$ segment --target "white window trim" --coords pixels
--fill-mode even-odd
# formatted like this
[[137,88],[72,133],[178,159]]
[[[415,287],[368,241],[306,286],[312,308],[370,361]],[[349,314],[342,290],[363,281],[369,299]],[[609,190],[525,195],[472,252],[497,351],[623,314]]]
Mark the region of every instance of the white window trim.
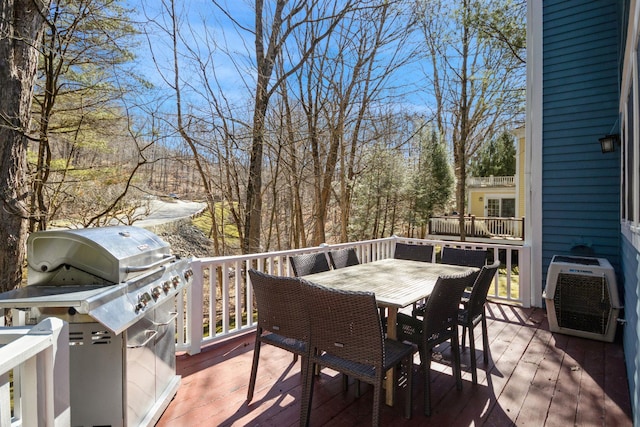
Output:
[[[640,94],[638,62],[638,53],[640,34],[640,10],[637,0],[631,1],[627,32],[628,36],[626,42],[619,109],[622,121],[621,129],[628,129],[628,121],[633,119],[633,130],[632,141],[627,141],[626,136],[623,140],[623,154],[621,158],[621,169],[626,171],[625,176],[621,178],[620,188],[621,192],[621,206],[625,206],[626,212],[621,212],[621,232],[634,246],[640,252],[640,116]],[[634,155],[633,162],[634,168],[632,177],[634,194],[632,207],[628,203],[628,183],[627,178],[629,174],[626,169],[628,152],[626,148],[629,143],[634,145]],[[633,88],[632,100],[633,104],[633,117],[629,118],[627,105],[631,88]],[[633,215],[633,221],[627,220],[630,209]]]

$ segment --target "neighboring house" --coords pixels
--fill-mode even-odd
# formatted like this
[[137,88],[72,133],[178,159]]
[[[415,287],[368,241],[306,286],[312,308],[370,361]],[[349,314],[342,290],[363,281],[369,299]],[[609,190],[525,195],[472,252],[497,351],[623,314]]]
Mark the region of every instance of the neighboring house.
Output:
[[468,177],[467,182],[467,205],[469,209],[469,214],[479,217],[512,217],[519,218],[524,216],[525,209],[524,196],[524,157],[525,131],[524,126],[514,131],[516,154],[516,172],[514,176]]
[[[640,0],[545,0],[528,2],[527,109],[526,131],[527,151],[525,171],[527,198],[525,246],[531,246],[532,305],[541,305],[546,274],[554,254],[571,255],[577,247],[609,260],[615,269],[620,293],[623,297],[625,325],[620,326],[632,406],[634,424],[640,426],[640,268],[640,97],[638,37],[640,33]],[[613,152],[602,153],[598,139],[610,134],[619,134],[621,142]]]
[[[525,210],[525,127],[514,130],[516,154],[516,175],[510,176],[468,177],[466,185],[466,205],[468,209],[465,219],[466,240],[480,242],[495,242],[500,239],[506,243],[522,243],[525,232],[524,220]],[[460,235],[458,215],[451,216],[430,217],[428,237],[448,240],[458,240]]]

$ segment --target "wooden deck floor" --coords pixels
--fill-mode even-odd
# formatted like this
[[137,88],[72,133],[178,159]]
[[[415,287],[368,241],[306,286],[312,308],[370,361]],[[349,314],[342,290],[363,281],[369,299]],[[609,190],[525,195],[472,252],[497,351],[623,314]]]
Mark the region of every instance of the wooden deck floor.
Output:
[[[442,359],[432,364],[432,398],[434,413],[428,418],[423,415],[421,373],[416,365],[414,372],[413,417],[410,421],[403,418],[401,401],[394,407],[382,406],[381,425],[406,426],[563,426],[632,426],[629,394],[621,342],[607,343],[549,332],[545,311],[541,309],[525,309],[508,305],[490,304],[488,308],[490,347],[490,363],[486,367],[483,362],[481,341],[477,342],[479,384],[474,386],[471,381],[468,349],[463,354],[463,390],[456,390],[449,363],[450,353],[448,348],[441,348]],[[178,355],[178,372],[182,377],[181,387],[158,423],[157,427],[190,426],[298,426],[301,385],[299,363],[293,364],[291,354],[270,346],[263,346],[254,399],[249,405],[245,400],[253,352],[253,334],[248,334],[207,348],[196,356]],[[361,397],[355,398],[354,386],[346,393],[342,392],[340,376],[325,368],[315,386],[311,426],[367,426],[371,424],[372,394],[370,386],[363,385]]]

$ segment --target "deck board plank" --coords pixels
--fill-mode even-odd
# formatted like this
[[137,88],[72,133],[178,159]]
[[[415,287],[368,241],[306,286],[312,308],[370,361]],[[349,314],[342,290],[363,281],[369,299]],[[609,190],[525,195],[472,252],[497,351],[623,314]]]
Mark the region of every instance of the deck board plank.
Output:
[[563,355],[556,345],[557,343],[556,338],[566,341],[567,337],[561,335],[555,336],[548,331],[548,324],[538,329],[538,335],[542,343],[544,343],[544,353],[541,359],[537,362],[535,375],[529,387],[529,390],[525,401],[516,420],[516,425],[526,425],[537,426],[544,425],[546,420],[547,412],[553,398],[555,385],[559,375]]

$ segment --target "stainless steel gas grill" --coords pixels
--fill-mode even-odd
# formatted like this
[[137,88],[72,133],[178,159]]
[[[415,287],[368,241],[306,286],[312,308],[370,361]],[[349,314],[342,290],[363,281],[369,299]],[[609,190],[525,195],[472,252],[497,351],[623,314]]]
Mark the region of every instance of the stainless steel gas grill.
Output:
[[36,323],[46,317],[59,317],[69,322],[71,407],[71,419],[73,427],[136,426],[153,425],[176,393],[180,380],[175,368],[175,339],[176,295],[191,284],[190,260],[177,258],[171,254],[169,245],[154,234],[142,228],[127,226],[35,232],[27,240],[28,286],[0,294],[0,308],[20,309],[26,311],[27,323]]

